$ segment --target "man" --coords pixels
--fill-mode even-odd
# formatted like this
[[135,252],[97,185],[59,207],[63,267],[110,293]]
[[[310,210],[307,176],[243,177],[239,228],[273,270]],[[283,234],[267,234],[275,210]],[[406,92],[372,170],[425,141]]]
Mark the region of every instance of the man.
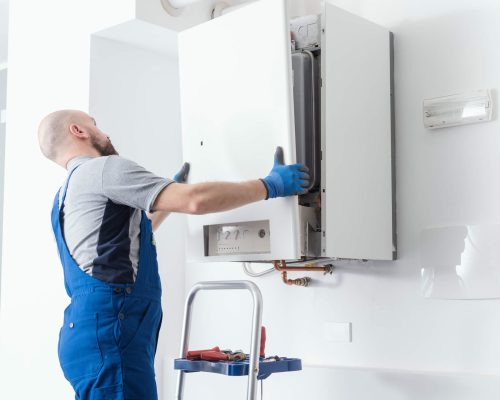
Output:
[[40,147],[45,156],[68,170],[68,177],[55,197],[52,212],[52,223],[63,268],[66,290],[72,301],[65,311],[59,341],[59,360],[65,376],[75,390],[76,399],[89,400],[105,399],[116,400],[156,400],[157,396],[154,371],[154,359],[162,315],[161,304],[161,289],[153,232],[171,212],[202,214],[227,210],[265,199],[303,193],[309,179],[306,168],[302,164],[284,165],[282,149],[278,148],[273,169],[267,177],[245,182],[216,182],[185,184],[190,164],[185,164],[173,180],[159,177],[136,164],[119,156],[108,137],[98,128],[95,120],[84,112],[73,110],[61,110],[50,114],[41,121],[38,132]]

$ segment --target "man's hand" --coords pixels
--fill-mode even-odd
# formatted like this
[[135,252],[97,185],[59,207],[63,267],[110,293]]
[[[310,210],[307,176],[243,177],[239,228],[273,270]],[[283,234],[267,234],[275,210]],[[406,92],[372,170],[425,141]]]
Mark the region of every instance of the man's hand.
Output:
[[303,164],[284,165],[283,149],[281,147],[277,147],[274,158],[274,165],[267,178],[261,179],[265,186],[267,191],[267,195],[266,199],[270,198],[290,196],[291,195],[303,194],[307,192],[306,188],[309,186],[310,177],[308,173],[309,169]]
[[178,183],[184,183],[187,181],[188,173],[189,175],[190,164],[186,162],[185,162],[182,167],[180,171],[174,175],[173,180],[177,182]]

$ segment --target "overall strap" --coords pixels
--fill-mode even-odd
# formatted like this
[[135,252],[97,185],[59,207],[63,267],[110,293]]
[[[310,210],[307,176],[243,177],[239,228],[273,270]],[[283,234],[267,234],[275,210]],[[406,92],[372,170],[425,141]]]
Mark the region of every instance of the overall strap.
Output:
[[67,192],[68,185],[71,177],[73,173],[78,167],[78,165],[74,167],[69,171],[67,178],[65,182],[58,193],[59,193],[59,210],[61,211],[63,207],[65,199]]

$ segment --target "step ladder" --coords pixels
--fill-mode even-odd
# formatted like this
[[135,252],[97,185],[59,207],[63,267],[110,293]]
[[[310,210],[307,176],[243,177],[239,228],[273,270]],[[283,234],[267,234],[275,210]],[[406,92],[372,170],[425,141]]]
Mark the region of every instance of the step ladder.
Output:
[[[209,372],[235,376],[248,375],[247,394],[247,400],[257,400],[257,385],[258,379],[264,379],[276,372],[284,372],[301,370],[301,359],[295,359],[283,358],[275,362],[268,362],[259,359],[261,334],[263,302],[261,293],[257,285],[250,281],[225,281],[199,282],[192,287],[186,299],[182,336],[180,358],[174,361],[174,368],[179,370],[176,393],[176,400],[182,400],[184,394],[185,374],[191,372]],[[193,302],[198,292],[204,290],[249,290],[253,299],[253,311],[251,331],[251,348],[249,356],[246,361],[231,362],[187,361],[186,356],[188,352],[192,310]]]

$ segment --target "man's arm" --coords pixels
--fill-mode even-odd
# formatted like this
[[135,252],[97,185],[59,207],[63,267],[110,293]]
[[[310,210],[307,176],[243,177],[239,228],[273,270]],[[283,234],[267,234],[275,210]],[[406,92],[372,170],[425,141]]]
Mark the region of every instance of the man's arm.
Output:
[[154,232],[155,232],[163,222],[170,214],[172,212],[162,211],[157,211],[153,213],[148,212],[147,215],[150,220],[151,220],[153,233]]
[[[168,211],[158,211],[154,213],[147,212],[147,217],[151,220],[152,224],[152,231],[156,231],[163,221],[169,216],[170,212]],[[189,173],[190,166],[189,163],[185,162],[180,170],[175,175],[173,178],[174,181],[178,183],[184,183],[187,181],[187,177]]]
[[172,183],[160,192],[155,201],[152,208],[154,217],[158,210],[161,213],[167,213],[174,212],[190,214],[205,214],[230,210],[251,203],[265,199],[267,195],[266,188],[261,180],[234,183],[230,182],[213,182],[190,184],[182,184]]
[[262,179],[236,183],[226,182],[214,182],[191,184],[184,184],[172,183],[161,191],[153,204],[152,211],[185,213],[190,214],[204,214],[225,211],[243,206],[247,204],[270,198],[281,197],[306,193],[309,182],[308,168],[301,164],[284,165],[282,148],[278,147],[275,154],[273,167],[268,176]]
[[148,213],[148,217],[152,222],[152,228],[155,232],[163,221],[173,212],[192,214],[204,214],[229,210],[235,208],[254,202],[265,199],[267,193],[263,183],[259,180],[239,183],[218,182],[191,184],[172,183],[160,192],[155,201],[152,208],[153,213]]

